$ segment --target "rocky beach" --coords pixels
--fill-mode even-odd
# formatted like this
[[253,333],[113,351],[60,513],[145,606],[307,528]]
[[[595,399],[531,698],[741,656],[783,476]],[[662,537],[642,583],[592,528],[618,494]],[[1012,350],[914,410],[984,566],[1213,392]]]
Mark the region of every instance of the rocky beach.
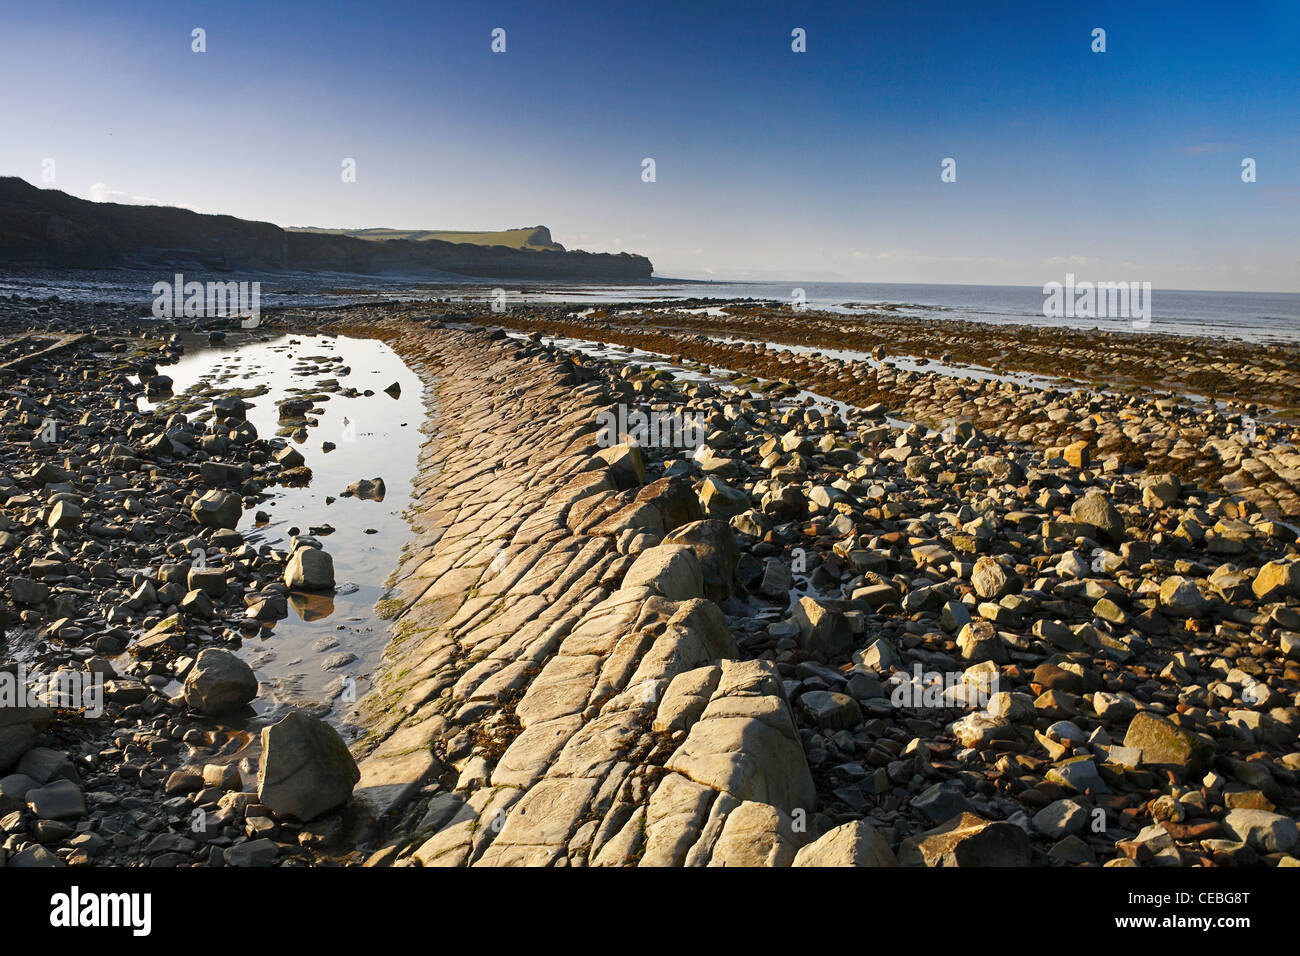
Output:
[[[412,301],[266,311],[261,326],[134,319],[135,310],[14,297],[0,303],[0,678],[0,826],[4,866],[1009,866],[1264,867],[1300,865],[1300,556],[1299,356],[1295,345],[823,313],[760,302],[707,301],[583,309]],[[417,465],[409,490],[336,435],[333,415],[371,424],[394,416],[392,394],[360,384],[351,342],[375,341],[422,385],[420,421],[401,419]],[[178,362],[215,346],[293,349],[289,391],[214,373],[177,389]],[[369,568],[350,553],[369,519],[334,506],[401,491],[405,534],[385,530],[392,566]],[[601,422],[656,419],[697,422],[689,439],[609,441]],[[330,614],[347,584],[335,567],[383,582],[372,616]],[[294,524],[276,518],[295,487],[330,497],[298,501]],[[289,678],[293,667],[333,676],[305,687]]]

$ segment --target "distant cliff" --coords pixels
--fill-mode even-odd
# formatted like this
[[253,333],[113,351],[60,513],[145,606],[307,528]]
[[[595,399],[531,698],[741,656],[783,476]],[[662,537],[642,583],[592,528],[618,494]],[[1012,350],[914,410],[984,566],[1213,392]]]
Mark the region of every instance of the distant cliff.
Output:
[[526,227],[493,232],[445,230],[408,230],[388,228],[372,228],[352,230],[289,226],[286,231],[316,234],[341,235],[372,240],[408,239],[421,241],[432,240],[488,246],[497,246],[548,251],[565,251],[564,246],[553,241],[548,228],[544,226]]
[[[0,177],[0,266],[36,266],[62,268],[155,267],[238,271],[323,270],[375,275],[398,273],[447,273],[484,278],[634,281],[649,279],[654,266],[644,256],[477,244],[462,239],[476,233],[452,234],[463,241],[445,241],[429,237],[437,233],[407,233],[421,238],[365,239],[339,232],[285,230],[273,224],[173,208],[89,202],[56,190],[39,189],[16,177]],[[537,240],[550,241],[549,231],[536,226]]]

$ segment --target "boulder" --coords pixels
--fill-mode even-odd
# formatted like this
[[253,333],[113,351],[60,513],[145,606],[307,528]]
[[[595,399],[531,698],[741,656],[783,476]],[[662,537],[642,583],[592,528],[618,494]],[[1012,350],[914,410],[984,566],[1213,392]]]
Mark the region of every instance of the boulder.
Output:
[[1089,817],[1088,809],[1082,804],[1072,799],[1059,799],[1049,804],[1034,815],[1032,820],[1034,828],[1037,832],[1046,836],[1058,838],[1081,833],[1087,828]]
[[1162,474],[1148,477],[1141,483],[1144,506],[1155,509],[1170,506],[1181,498],[1181,480],[1174,474]]
[[974,662],[991,661],[998,664],[1007,663],[1009,659],[1007,645],[990,621],[981,618],[972,620],[961,627],[956,641],[963,660]]
[[171,394],[174,382],[170,376],[155,374],[146,381],[146,394],[149,396],[161,396]]
[[862,714],[860,706],[854,698],[846,694],[828,691],[815,690],[806,692],[799,697],[798,702],[799,709],[811,720],[820,727],[829,730],[851,730],[862,722]]
[[1194,582],[1177,575],[1168,578],[1160,585],[1159,602],[1162,611],[1172,616],[1184,618],[1197,618],[1209,609],[1209,602],[1202,594]]
[[221,397],[214,400],[213,405],[213,415],[216,420],[232,420],[237,422],[246,420],[246,410],[248,406],[240,397]]
[[227,575],[223,569],[206,567],[194,567],[188,571],[186,581],[188,590],[198,590],[213,598],[219,598],[225,594],[228,588]]
[[26,794],[27,805],[33,814],[44,820],[67,820],[84,817],[87,811],[84,794],[80,786],[68,779],[60,778],[40,787],[29,790]]
[[286,565],[284,576],[284,584],[292,590],[321,591],[332,590],[335,586],[333,562],[329,554],[321,549],[309,547],[299,547],[292,555]]
[[226,848],[222,853],[226,865],[234,867],[267,867],[272,866],[281,848],[273,840],[262,838],[246,841]]
[[635,502],[650,505],[659,514],[664,532],[669,532],[683,525],[703,517],[699,499],[687,481],[679,477],[665,477],[646,485],[637,492]]
[[218,648],[208,648],[201,651],[186,677],[183,692],[185,703],[193,709],[208,715],[222,714],[242,708],[258,695],[258,682],[251,668],[232,652]]
[[28,775],[21,773],[12,773],[0,779],[0,816],[26,807],[26,794],[39,786],[39,782]]
[[261,732],[263,754],[258,779],[258,800],[275,814],[305,821],[347,803],[360,776],[360,772],[347,746],[337,732],[323,721],[298,711],[294,711]]
[[762,577],[759,586],[759,590],[769,597],[783,602],[788,601],[790,591],[793,586],[793,576],[788,564],[779,558],[769,557],[764,560]]
[[597,452],[597,457],[607,463],[609,472],[617,488],[623,490],[639,487],[645,483],[645,463],[643,450],[638,445],[621,444],[603,448]]
[[710,476],[705,478],[698,494],[701,507],[704,514],[709,517],[727,520],[750,509],[750,500],[746,493],[729,485],[718,478]]
[[58,501],[50,511],[48,519],[48,526],[52,529],[70,530],[76,528],[80,523],[82,515],[81,508],[69,501]]
[[1093,530],[1102,538],[1117,543],[1123,539],[1125,527],[1123,518],[1107,498],[1099,492],[1091,491],[1073,504],[1070,514],[1072,520]]
[[66,752],[47,747],[36,747],[23,756],[16,770],[43,784],[61,778],[76,782],[78,778],[75,767]]
[[685,524],[668,534],[662,542],[666,545],[678,544],[690,546],[699,559],[703,576],[704,596],[716,602],[720,603],[730,596],[733,590],[736,567],[740,554],[734,535],[729,525],[716,519],[708,519]]
[[962,792],[961,786],[950,781],[932,784],[909,802],[911,806],[933,823],[945,821],[964,812],[972,811],[976,808]]
[[1084,440],[1079,440],[1064,448],[1061,455],[1071,467],[1083,469],[1091,464],[1092,459],[1090,443]]
[[993,558],[986,556],[982,556],[975,561],[971,576],[971,582],[978,596],[984,599],[996,599],[1007,592],[1009,583],[1008,575],[1003,567]]
[[23,576],[15,576],[10,581],[9,590],[10,596],[16,604],[29,605],[37,605],[42,603],[49,597],[50,589],[48,585]]
[[191,509],[194,519],[202,526],[212,528],[235,528],[242,514],[242,501],[239,495],[233,492],[213,489],[207,492],[196,501]]
[[1292,819],[1281,814],[1260,809],[1232,809],[1223,818],[1223,826],[1237,840],[1245,842],[1260,853],[1289,852],[1300,840],[1296,822]]
[[1048,770],[1044,778],[1050,783],[1083,794],[1105,794],[1110,792],[1099,772],[1095,762],[1091,756],[1082,755],[1063,760]]
[[861,666],[883,674],[887,674],[904,663],[899,653],[888,637],[881,637],[873,641],[864,649],[854,652],[853,661]]
[[1165,718],[1145,712],[1139,712],[1130,723],[1124,739],[1124,746],[1141,750],[1143,765],[1170,765],[1182,768],[1193,774],[1205,769],[1214,752],[1213,746],[1195,733],[1179,726]]
[[951,819],[937,827],[907,839],[900,847],[899,861],[902,865],[937,867],[1028,866],[1033,860],[1028,836],[1022,828],[1011,822],[992,822],[968,812]]
[[349,484],[344,492],[344,496],[354,496],[363,500],[382,501],[386,494],[386,486],[382,476],[371,479],[360,479]]
[[1300,595],[1300,561],[1270,561],[1262,566],[1256,574],[1252,587],[1253,592],[1258,600],[1267,602],[1283,600],[1287,597]]
[[831,658],[849,652],[853,646],[853,634],[851,625],[845,616],[825,603],[806,596],[801,598],[794,608],[793,619],[800,629],[800,643],[806,650]]
[[953,723],[952,730],[954,737],[966,748],[981,749],[997,741],[1007,741],[1016,739],[1015,729],[1007,719],[991,716],[985,713],[975,712]]
[[11,856],[6,866],[13,868],[49,868],[62,867],[67,865],[64,861],[49,851],[46,847],[39,845],[31,845]]
[[305,458],[301,452],[291,445],[286,445],[278,449],[274,454],[275,460],[285,469],[290,469],[297,468],[305,464]]
[[38,736],[36,729],[29,723],[16,723],[0,727],[0,772],[8,770],[26,753],[34,746]]
[[831,830],[812,843],[799,850],[794,859],[793,867],[889,867],[898,865],[886,839],[871,825],[864,820],[857,820],[839,826]]

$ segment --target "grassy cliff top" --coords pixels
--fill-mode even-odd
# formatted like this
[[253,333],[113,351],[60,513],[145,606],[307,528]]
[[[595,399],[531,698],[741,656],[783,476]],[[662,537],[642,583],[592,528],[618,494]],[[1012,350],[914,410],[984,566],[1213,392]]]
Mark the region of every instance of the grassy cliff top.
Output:
[[497,231],[431,230],[398,229],[394,228],[338,229],[310,227],[290,227],[286,231],[346,236],[377,241],[396,240],[407,240],[420,241],[433,240],[487,246],[503,246],[516,249],[551,251],[565,251],[563,246],[552,241],[548,227],[537,226]]

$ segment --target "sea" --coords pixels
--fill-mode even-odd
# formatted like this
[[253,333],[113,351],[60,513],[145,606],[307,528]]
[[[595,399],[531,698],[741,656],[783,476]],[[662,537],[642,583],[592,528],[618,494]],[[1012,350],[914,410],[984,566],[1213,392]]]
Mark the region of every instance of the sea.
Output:
[[[1136,324],[1125,318],[1050,317],[1044,313],[1046,297],[1041,287],[986,285],[823,282],[711,282],[664,278],[636,284],[511,281],[457,277],[367,276],[337,273],[185,273],[185,281],[260,281],[262,308],[437,299],[474,305],[544,303],[569,303],[581,309],[606,304],[709,298],[769,300],[850,314],[888,314],[930,319],[1110,330],[1142,335],[1175,334],[1219,337],[1261,342],[1300,342],[1300,293],[1242,292],[1153,289],[1150,294],[1150,322]],[[151,313],[154,283],[174,281],[174,276],[156,270],[0,270],[0,295],[116,303],[139,302],[142,317]]]

